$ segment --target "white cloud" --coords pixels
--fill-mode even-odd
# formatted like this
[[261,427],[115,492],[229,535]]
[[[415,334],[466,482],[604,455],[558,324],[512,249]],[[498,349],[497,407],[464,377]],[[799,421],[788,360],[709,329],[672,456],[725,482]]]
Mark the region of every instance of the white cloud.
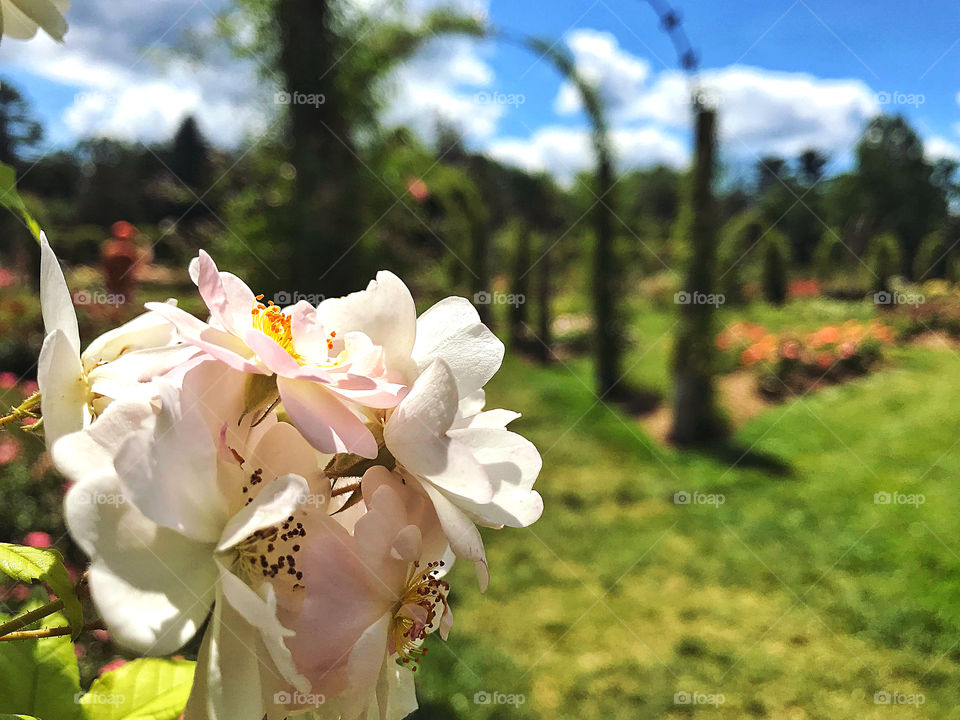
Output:
[[[538,129],[528,138],[502,138],[493,140],[486,148],[488,154],[501,162],[533,172],[548,172],[564,184],[569,185],[578,173],[595,167],[595,156],[590,132],[586,129],[558,126],[547,126]],[[618,167],[623,170],[660,164],[681,167],[687,163],[688,151],[683,141],[653,126],[615,129],[611,132],[611,140]]]
[[68,15],[70,26],[64,45],[41,36],[29,43],[4,43],[0,50],[0,62],[77,90],[72,103],[63,110],[59,128],[54,128],[54,136],[109,137],[131,141],[157,142],[169,139],[188,114],[196,116],[203,132],[217,144],[234,146],[250,134],[262,131],[275,108],[263,100],[252,63],[235,60],[225,52],[212,52],[202,63],[191,63],[169,52],[185,30],[204,32],[212,28],[215,13],[224,0],[212,0],[208,4],[182,0],[155,0],[150,3],[118,4],[108,0],[92,0],[76,4]]
[[935,136],[926,140],[924,144],[924,153],[927,158],[932,160],[947,159],[960,161],[960,145],[940,136]]
[[438,119],[451,124],[467,137],[477,139],[489,138],[495,134],[499,120],[505,113],[507,108],[501,104],[482,102],[489,94],[484,91],[492,85],[494,78],[493,70],[481,57],[474,42],[465,39],[443,38],[432,41],[415,57],[398,68],[388,80],[390,101],[381,119],[388,125],[406,125],[428,140],[434,137]]
[[[39,36],[33,43],[2,43],[0,62],[78,90],[73,103],[65,109],[53,136],[100,136],[154,142],[168,139],[185,116],[193,113],[207,137],[220,145],[233,146],[262,132],[276,114],[271,88],[264,88],[254,63],[236,60],[225,51],[208,51],[202,63],[192,64],[168,52],[185,31],[208,32],[226,0],[153,0],[148,3],[118,4],[112,0],[90,0],[76,5],[67,17],[71,26],[64,45]],[[494,73],[472,41],[451,38],[433,41],[390,77],[390,100],[383,119],[389,124],[408,124],[425,137],[432,137],[439,117],[456,126],[468,137],[491,138],[505,109],[495,104],[477,103],[476,92],[491,85]],[[383,18],[416,22],[431,10],[443,5],[482,19],[488,11],[489,0],[409,0],[404,11],[392,0],[349,0],[355,9]]]
[[[577,70],[581,77],[599,90],[610,107],[627,105],[646,82],[650,74],[650,64],[644,59],[638,58],[620,50],[616,38],[610,33],[587,29],[580,29],[569,32],[567,43],[573,55]],[[555,101],[555,110],[562,115],[579,111],[581,104],[579,94],[571,82],[564,82]]]
[[[815,147],[832,154],[843,154],[855,144],[867,122],[879,109],[876,96],[866,84],[856,79],[828,80],[805,73],[787,73],[746,66],[733,66],[702,71],[702,85],[711,100],[718,105],[721,139],[725,141],[725,150],[736,155],[768,154],[795,155],[809,147]],[[648,64],[620,47],[613,35],[580,29],[570,34],[569,45],[579,71],[595,84],[607,104],[613,124],[620,125],[641,121],[657,123],[667,128],[688,128],[691,115],[690,90],[687,79],[681,72],[669,70],[650,78]],[[573,87],[565,82],[556,99],[555,108],[561,115],[580,111],[581,103]]]

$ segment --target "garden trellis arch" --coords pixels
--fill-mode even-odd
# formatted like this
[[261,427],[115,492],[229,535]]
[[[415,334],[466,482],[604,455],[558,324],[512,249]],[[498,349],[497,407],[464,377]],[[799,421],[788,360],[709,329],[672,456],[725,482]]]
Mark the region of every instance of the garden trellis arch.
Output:
[[[616,393],[616,386],[621,379],[620,360],[623,342],[623,334],[617,309],[618,294],[622,293],[621,271],[614,255],[614,221],[617,217],[611,192],[615,184],[614,155],[611,143],[606,109],[602,98],[594,87],[577,73],[573,59],[566,50],[557,48],[557,44],[532,36],[514,34],[504,30],[491,29],[485,34],[494,39],[501,39],[522,47],[550,61],[562,76],[576,87],[591,125],[592,141],[595,157],[595,202],[591,211],[595,237],[592,283],[595,333],[595,373],[598,396],[602,398]],[[652,8],[659,18],[661,27],[671,39],[681,69],[687,74],[692,102],[696,112],[702,100],[697,75],[697,59],[682,24],[680,13],[661,0],[641,0]]]
[[[616,298],[622,292],[621,273],[613,251],[614,222],[616,217],[611,191],[616,183],[613,156],[606,110],[599,92],[577,73],[572,56],[564,49],[539,37],[511,32],[505,29],[485,26],[475,19],[456,15],[447,11],[440,11],[430,15],[418,31],[405,30],[392,38],[393,50],[384,54],[391,57],[392,65],[409,57],[427,41],[444,34],[457,34],[502,41],[521,47],[550,62],[559,73],[576,87],[591,125],[592,141],[595,158],[595,194],[597,199],[591,211],[595,237],[592,289],[594,303],[595,346],[595,370],[598,397],[606,397],[612,393],[621,378],[620,362],[623,340]],[[657,15],[662,29],[670,38],[675,50],[679,67],[687,74],[692,107],[695,113],[701,108],[702,97],[697,76],[697,59],[683,27],[680,13],[663,0],[640,0],[642,4],[649,5]]]

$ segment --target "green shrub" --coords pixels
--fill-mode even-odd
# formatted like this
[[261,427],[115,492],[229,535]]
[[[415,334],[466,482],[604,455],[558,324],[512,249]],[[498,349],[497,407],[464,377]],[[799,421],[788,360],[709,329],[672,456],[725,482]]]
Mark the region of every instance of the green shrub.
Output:
[[823,280],[833,277],[839,268],[851,260],[851,253],[844,244],[841,233],[839,229],[832,228],[824,231],[815,251],[815,264],[818,276]]
[[740,304],[744,302],[745,271],[748,265],[748,260],[762,238],[764,225],[760,216],[756,211],[747,210],[731,218],[720,230],[718,249],[718,273],[719,291],[724,294],[727,304]]
[[919,282],[936,278],[946,278],[948,270],[948,247],[944,240],[944,234],[940,231],[935,231],[928,234],[922,241],[918,249],[914,263],[914,279]]
[[870,253],[868,265],[873,273],[873,292],[878,293],[890,293],[890,279],[897,274],[900,266],[900,248],[896,236],[891,233],[883,233],[871,241]]

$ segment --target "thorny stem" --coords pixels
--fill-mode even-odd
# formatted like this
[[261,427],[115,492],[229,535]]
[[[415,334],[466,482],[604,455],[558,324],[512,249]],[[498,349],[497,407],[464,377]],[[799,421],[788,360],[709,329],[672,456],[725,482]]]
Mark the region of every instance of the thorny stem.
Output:
[[[33,637],[47,637],[47,635],[36,635],[36,633],[57,628],[45,628],[40,630],[17,632],[37,621],[49,616],[63,609],[64,604],[62,599],[57,599],[4,623],[0,624],[0,641]],[[78,597],[83,597],[87,589],[87,573],[85,572],[74,586]]]
[[62,599],[57,599],[0,625],[0,641],[7,639],[10,634],[20,630],[39,620],[63,609],[64,605]]
[[0,428],[12,422],[28,418],[37,418],[33,412],[40,404],[40,392],[38,391],[23,401],[19,406],[11,408],[12,412],[6,416],[0,417]]
[[331,491],[331,497],[334,497],[352,492],[358,489],[361,483],[359,481],[349,484]]
[[[18,640],[37,639],[72,635],[72,629],[67,626],[59,626],[61,627],[44,628],[36,630],[26,630],[8,633],[0,638],[0,642]],[[87,632],[99,629],[106,629],[102,619],[85,624],[82,629],[82,632]]]

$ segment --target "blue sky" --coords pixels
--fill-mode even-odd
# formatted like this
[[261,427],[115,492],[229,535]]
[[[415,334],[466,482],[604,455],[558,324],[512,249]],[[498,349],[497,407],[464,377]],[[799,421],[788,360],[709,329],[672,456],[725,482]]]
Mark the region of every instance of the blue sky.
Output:
[[[829,2],[825,0],[679,1],[676,6],[700,61],[704,87],[719,107],[724,155],[747,162],[764,153],[791,155],[810,145],[821,148],[843,168],[867,120],[879,110],[904,113],[925,140],[931,156],[960,157],[960,76],[954,71],[960,58],[960,13],[955,5],[937,1],[922,4]],[[5,40],[0,50],[2,73],[23,88],[48,126],[49,147],[66,145],[83,136],[102,135],[149,142],[166,139],[186,112],[194,113],[213,140],[227,146],[259,137],[275,116],[271,85],[256,80],[255,69],[216,53],[206,66],[196,66],[163,54],[186,30],[207,30],[224,0],[159,0],[126,7],[111,0],[74,0],[66,43],[60,47],[42,36],[27,43]],[[589,138],[575,92],[564,85],[548,61],[505,43],[442,40],[434,43],[393,77],[384,122],[410,124],[428,140],[439,115],[460,126],[470,144],[504,161],[567,178],[590,165]],[[611,109],[614,142],[622,167],[665,162],[681,167],[687,159],[689,105],[673,47],[647,2],[634,0],[453,0],[462,10],[486,16],[493,26],[558,42],[572,52],[582,73],[599,86]],[[403,17],[411,21],[443,0],[409,0]],[[383,15],[382,0],[349,0],[356,8]]]

